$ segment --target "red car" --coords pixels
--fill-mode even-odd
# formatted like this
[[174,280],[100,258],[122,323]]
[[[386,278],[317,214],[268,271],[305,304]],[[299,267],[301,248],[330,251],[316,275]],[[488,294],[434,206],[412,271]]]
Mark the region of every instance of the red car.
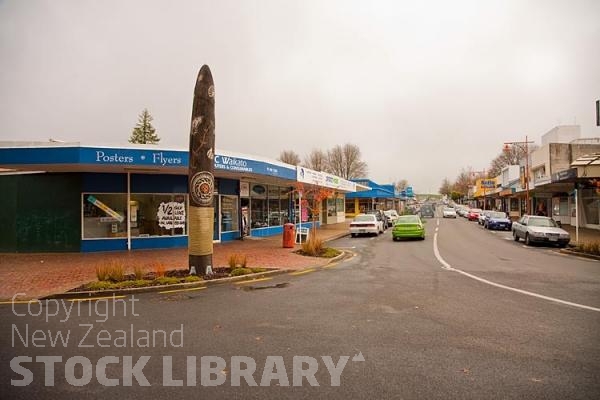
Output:
[[478,221],[479,217],[479,214],[483,211],[480,209],[470,209],[467,214],[467,217],[469,221]]

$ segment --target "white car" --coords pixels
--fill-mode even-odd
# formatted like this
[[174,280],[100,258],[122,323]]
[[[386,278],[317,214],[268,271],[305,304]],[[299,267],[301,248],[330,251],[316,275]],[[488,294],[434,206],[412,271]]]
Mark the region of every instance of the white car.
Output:
[[390,226],[394,226],[395,222],[398,220],[399,216],[396,210],[385,210],[384,213],[388,219],[390,223]]
[[453,208],[445,207],[443,210],[443,218],[455,218],[457,217],[457,213],[456,212]]
[[383,225],[383,221],[378,220],[376,215],[372,214],[358,214],[353,220],[350,224],[350,232],[352,237],[362,234],[373,234],[378,235],[379,233],[383,233],[384,229]]

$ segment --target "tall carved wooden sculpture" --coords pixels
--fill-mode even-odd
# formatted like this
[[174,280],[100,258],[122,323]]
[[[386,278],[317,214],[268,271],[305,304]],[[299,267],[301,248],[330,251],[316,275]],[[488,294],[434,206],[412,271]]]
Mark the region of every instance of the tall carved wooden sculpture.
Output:
[[213,194],[214,190],[214,160],[215,138],[215,95],[214,84],[211,72],[207,65],[203,65],[198,74],[194,92],[194,96],[189,145],[189,172],[188,176],[189,196],[189,235],[188,240],[189,266],[191,271],[195,269],[198,274],[205,274],[208,266],[212,266],[214,219]]

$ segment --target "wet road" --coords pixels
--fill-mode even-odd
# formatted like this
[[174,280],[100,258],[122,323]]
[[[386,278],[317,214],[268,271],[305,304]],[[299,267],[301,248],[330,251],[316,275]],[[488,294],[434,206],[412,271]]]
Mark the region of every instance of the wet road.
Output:
[[[45,312],[54,310],[54,304],[43,305],[40,316],[15,316],[38,311],[39,307],[24,304],[0,306],[2,322],[1,398],[66,398],[87,395],[97,398],[188,398],[202,396],[209,398],[458,398],[462,399],[501,398],[600,398],[600,262],[564,256],[550,248],[529,248],[510,240],[509,232],[491,232],[460,218],[455,220],[427,219],[427,240],[392,242],[390,230],[378,237],[343,238],[331,244],[352,252],[354,256],[325,268],[298,275],[281,275],[265,281],[166,294],[153,293],[126,297],[127,303],[106,302],[110,312],[105,317],[102,303],[77,303],[79,315],[62,312],[45,320]],[[25,378],[10,365],[16,356],[34,357],[21,365],[30,370],[33,381],[26,387],[11,386],[11,379],[19,382]],[[54,369],[54,386],[46,386],[44,364],[35,356],[61,356]],[[172,341],[163,346],[162,336],[145,348],[144,331],[163,330]],[[129,378],[127,358],[143,363],[143,379]],[[40,340],[44,332],[55,337],[58,331],[71,334],[66,345]],[[76,355],[91,360],[87,370],[66,360]],[[111,363],[99,368],[98,360],[107,356],[118,357]],[[242,369],[248,367],[251,373],[235,387]],[[339,386],[330,372],[338,366]],[[126,332],[126,338],[118,342],[121,330]],[[165,386],[175,380],[184,386]],[[310,378],[299,376],[301,367]],[[109,388],[98,382],[117,384]]]

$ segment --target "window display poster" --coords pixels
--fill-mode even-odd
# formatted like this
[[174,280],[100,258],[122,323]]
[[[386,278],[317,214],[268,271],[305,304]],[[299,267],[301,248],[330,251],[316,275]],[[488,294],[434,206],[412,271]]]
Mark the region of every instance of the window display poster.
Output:
[[168,229],[185,228],[186,216],[185,203],[177,202],[161,202],[158,208],[157,215],[158,225],[163,228]]
[[120,222],[123,222],[124,218],[122,215],[115,211],[99,200],[94,196],[90,195],[87,196],[87,201],[97,207],[103,211],[108,215],[115,218],[116,219]]

